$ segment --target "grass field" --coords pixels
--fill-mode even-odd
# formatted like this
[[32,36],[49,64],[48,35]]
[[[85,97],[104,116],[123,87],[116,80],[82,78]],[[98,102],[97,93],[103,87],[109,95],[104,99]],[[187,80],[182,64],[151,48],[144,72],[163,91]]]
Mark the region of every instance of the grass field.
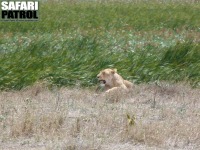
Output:
[[49,90],[43,85],[37,85],[18,91],[4,92],[0,93],[0,140],[0,149],[5,150],[80,150],[166,150],[170,149],[177,150],[198,150],[200,147],[200,103],[199,99],[200,93],[200,89],[193,89],[184,85],[174,85],[166,83],[162,83],[158,85],[136,85],[132,91],[126,95],[121,93],[114,96],[96,95],[94,91],[83,89],[79,87],[67,89],[68,88],[56,88]]
[[[66,0],[41,0],[39,8],[39,22],[0,22],[0,149],[18,150],[61,150],[147,150],[159,150],[168,149],[183,150],[200,150],[200,100],[200,18],[200,2],[196,0],[154,0],[104,1],[96,0],[92,1]],[[134,83],[134,89],[128,93],[117,93],[113,95],[96,94],[93,87],[97,85],[96,76],[100,70],[106,68],[117,68],[120,75]]]
[[77,82],[83,86],[91,86],[96,84],[96,75],[101,69],[110,67],[118,69],[124,77],[136,83],[148,82],[167,81],[182,81],[191,83],[192,86],[199,87],[200,75],[200,47],[199,43],[200,35],[200,21],[199,17],[200,9],[200,3],[178,3],[139,2],[138,3],[130,2],[86,2],[70,1],[62,2],[49,1],[40,3],[39,22],[1,22],[0,25],[0,89],[20,89],[41,80],[48,80],[50,83],[62,86],[69,86],[77,84]]

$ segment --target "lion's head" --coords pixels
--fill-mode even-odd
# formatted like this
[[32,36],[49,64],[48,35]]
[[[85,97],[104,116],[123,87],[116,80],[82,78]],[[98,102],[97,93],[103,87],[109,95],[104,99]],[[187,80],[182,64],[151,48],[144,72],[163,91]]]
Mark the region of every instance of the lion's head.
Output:
[[99,82],[103,82],[103,84],[107,84],[107,85],[111,84],[113,78],[115,73],[117,73],[117,69],[105,69],[101,71],[100,72],[97,76]]

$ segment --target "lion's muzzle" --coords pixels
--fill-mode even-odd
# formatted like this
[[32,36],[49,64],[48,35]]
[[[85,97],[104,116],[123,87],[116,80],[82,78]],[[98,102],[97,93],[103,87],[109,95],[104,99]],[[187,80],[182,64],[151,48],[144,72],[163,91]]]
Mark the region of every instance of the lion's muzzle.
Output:
[[100,80],[98,81],[102,84],[105,84],[107,82],[104,80]]

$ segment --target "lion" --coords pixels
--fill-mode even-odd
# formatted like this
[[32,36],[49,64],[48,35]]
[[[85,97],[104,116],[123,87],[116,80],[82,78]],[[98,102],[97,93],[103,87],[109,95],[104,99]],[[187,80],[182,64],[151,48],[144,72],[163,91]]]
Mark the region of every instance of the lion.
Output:
[[121,89],[128,90],[132,89],[133,85],[134,84],[129,81],[125,80],[117,73],[117,69],[113,69],[107,68],[109,69],[105,69],[101,71],[100,72],[97,76],[99,82],[104,84],[106,92],[107,93],[111,92],[112,91],[116,91],[114,90]]

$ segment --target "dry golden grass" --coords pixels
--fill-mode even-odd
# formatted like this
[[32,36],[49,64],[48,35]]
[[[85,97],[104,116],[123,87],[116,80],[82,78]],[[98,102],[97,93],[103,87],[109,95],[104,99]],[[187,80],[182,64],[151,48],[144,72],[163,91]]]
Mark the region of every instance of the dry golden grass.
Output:
[[81,89],[77,87],[73,89],[63,88],[51,88],[51,91],[45,86],[38,85],[19,91],[0,92],[0,149],[18,149],[37,150],[46,149],[87,150],[122,150],[129,150],[136,149],[140,150],[153,149],[200,149],[200,90],[191,88],[184,85],[174,85],[163,83],[159,85],[143,85],[135,86],[134,90],[129,93],[111,95],[95,94],[93,90]]

